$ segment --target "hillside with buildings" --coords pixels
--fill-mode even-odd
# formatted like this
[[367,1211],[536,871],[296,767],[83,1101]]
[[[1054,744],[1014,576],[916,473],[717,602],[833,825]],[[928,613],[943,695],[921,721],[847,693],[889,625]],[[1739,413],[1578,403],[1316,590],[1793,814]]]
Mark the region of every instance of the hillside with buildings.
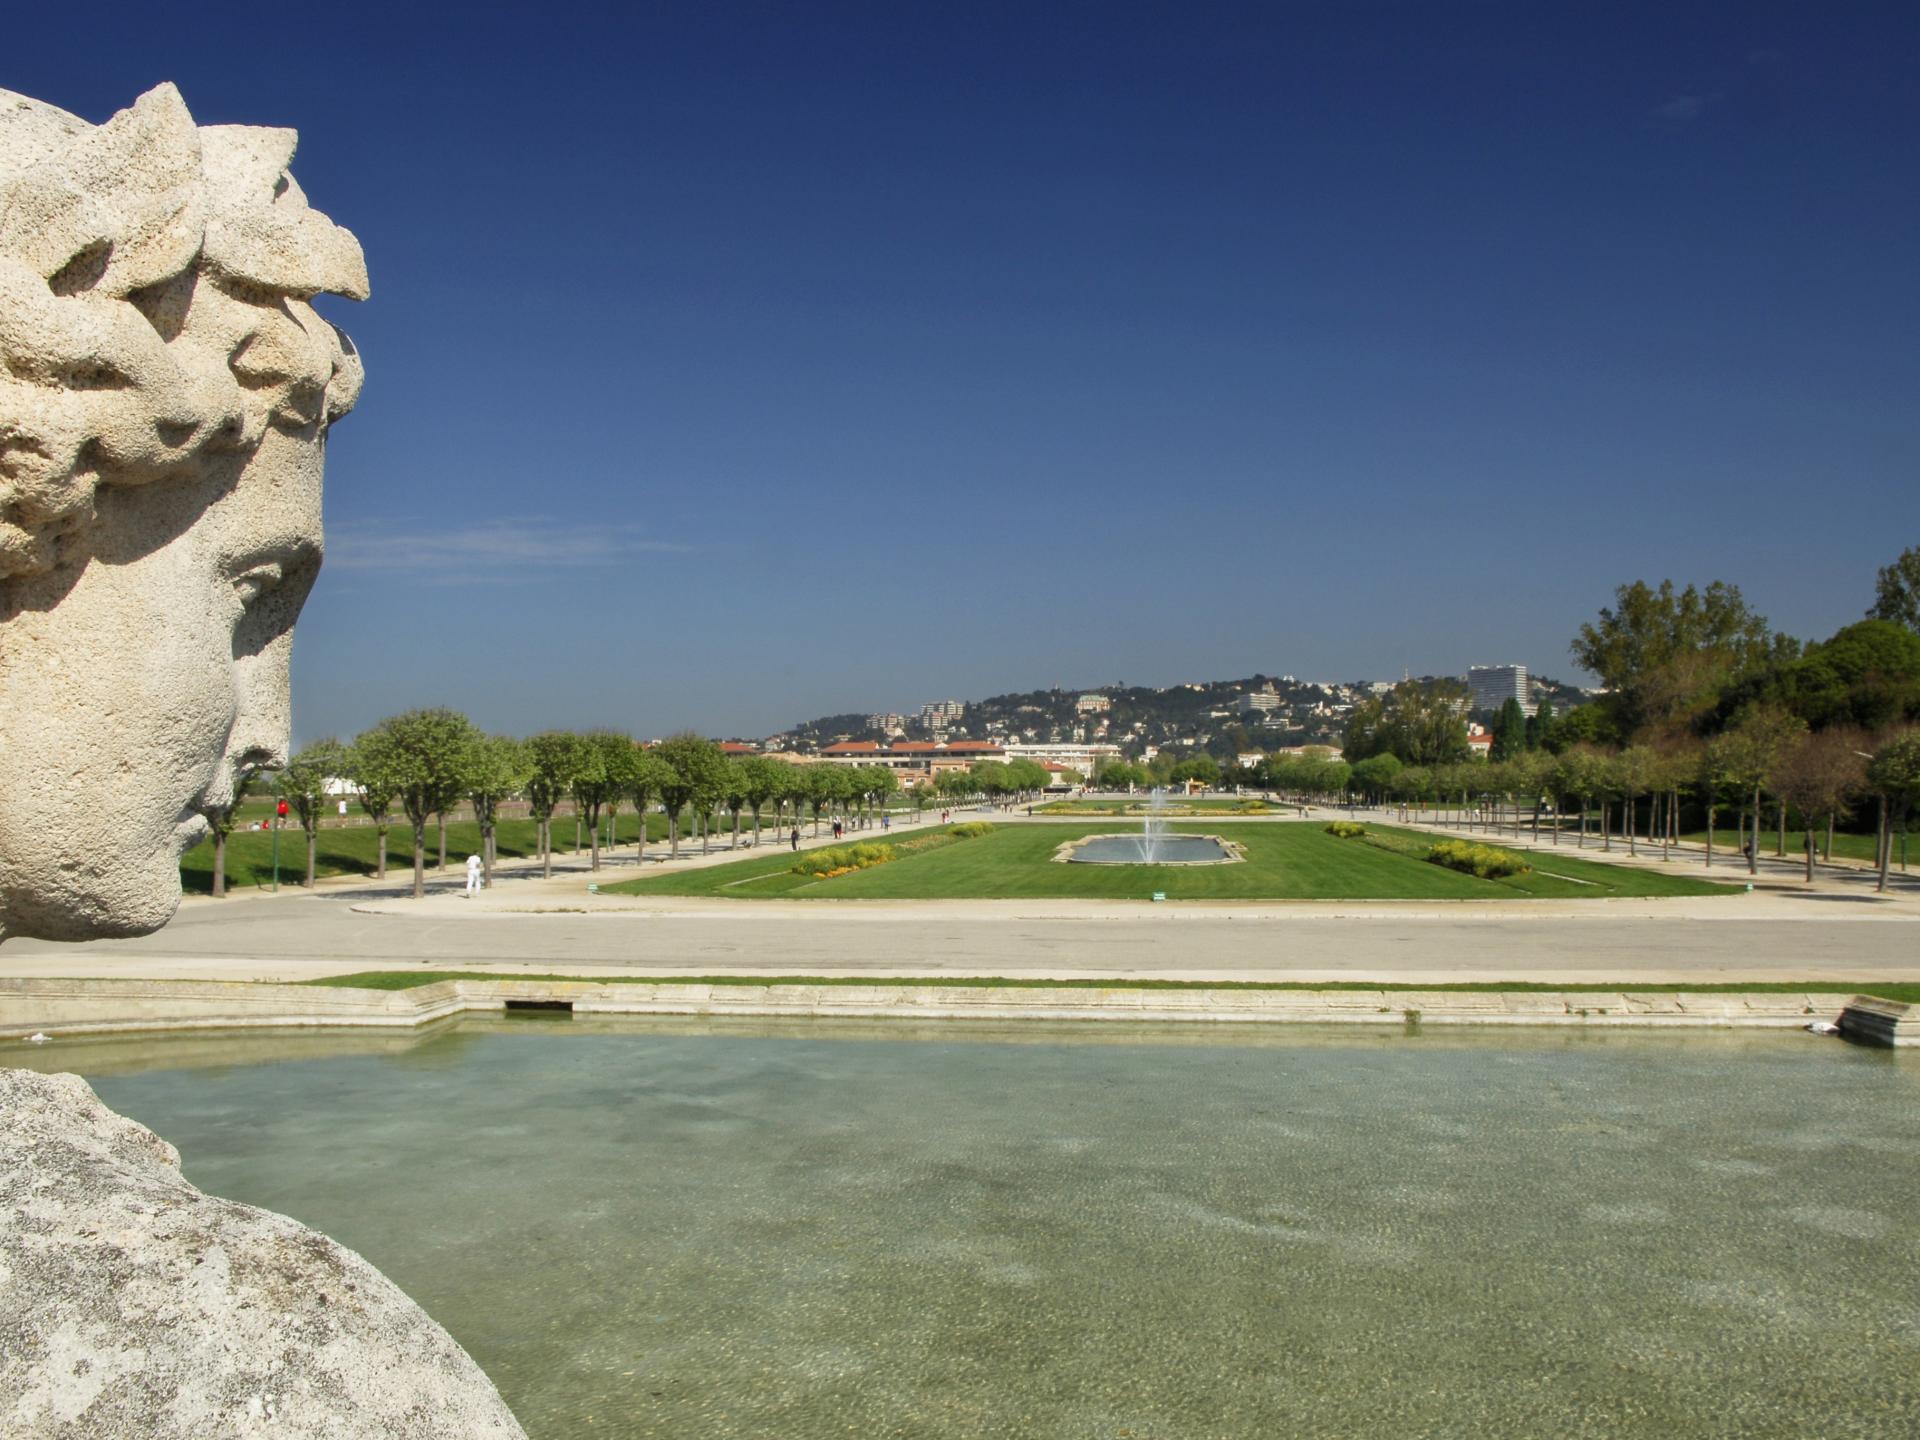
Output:
[[[1289,675],[1252,677],[1149,687],[1114,684],[1092,689],[1050,689],[999,695],[973,701],[946,699],[928,702],[911,711],[837,714],[808,721],[762,741],[770,750],[840,754],[941,746],[955,748],[961,742],[990,743],[1008,753],[1084,769],[1102,753],[1145,759],[1162,750],[1211,753],[1219,758],[1314,745],[1338,746],[1347,715],[1357,703],[1391,688],[1395,681],[1314,681]],[[1583,689],[1529,674],[1524,665],[1474,667],[1463,679],[1472,697],[1472,714],[1490,719],[1507,697],[1518,698],[1529,714],[1544,699],[1560,714],[1590,698]]]

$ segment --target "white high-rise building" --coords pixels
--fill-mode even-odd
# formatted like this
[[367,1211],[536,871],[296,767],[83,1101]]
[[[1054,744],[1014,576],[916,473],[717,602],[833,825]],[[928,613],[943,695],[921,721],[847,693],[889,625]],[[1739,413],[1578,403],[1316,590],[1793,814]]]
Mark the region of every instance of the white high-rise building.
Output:
[[1489,712],[1498,712],[1510,698],[1518,701],[1524,714],[1531,716],[1536,708],[1530,693],[1529,671],[1525,665],[1470,666],[1467,677],[1472,709]]

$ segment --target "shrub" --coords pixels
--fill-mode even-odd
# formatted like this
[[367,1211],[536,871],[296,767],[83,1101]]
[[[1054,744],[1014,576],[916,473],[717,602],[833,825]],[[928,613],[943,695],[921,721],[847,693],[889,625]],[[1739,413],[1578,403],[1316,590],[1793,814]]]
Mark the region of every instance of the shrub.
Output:
[[896,848],[889,844],[863,842],[848,846],[831,847],[810,852],[803,856],[790,867],[792,873],[825,879],[886,863],[898,858]]
[[1341,839],[1362,838],[1368,833],[1362,823],[1351,821],[1335,821],[1324,826],[1325,833]]
[[1428,861],[1485,879],[1496,879],[1530,872],[1531,866],[1519,855],[1511,851],[1457,839],[1439,842],[1431,847],[1425,857]]
[[976,838],[991,833],[994,827],[991,823],[983,821],[970,821],[956,824],[950,827],[949,833],[958,838]]

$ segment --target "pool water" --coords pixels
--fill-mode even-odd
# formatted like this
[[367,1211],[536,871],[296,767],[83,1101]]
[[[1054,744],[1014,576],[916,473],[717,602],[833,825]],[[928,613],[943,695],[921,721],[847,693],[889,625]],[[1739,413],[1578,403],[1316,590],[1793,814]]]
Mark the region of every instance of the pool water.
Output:
[[1261,1030],[466,1021],[426,1037],[181,1037],[7,1050],[0,1062],[89,1073],[105,1101],[172,1140],[202,1188],[290,1213],[359,1250],[417,1297],[487,1368],[535,1440],[581,1437],[1179,1437],[1912,1437],[1920,1432],[1920,1072],[1911,1059],[1797,1035]]
[[1075,845],[1069,857],[1071,863],[1114,864],[1202,864],[1221,863],[1235,858],[1220,841],[1210,836],[1160,833],[1149,837],[1128,835],[1094,836]]

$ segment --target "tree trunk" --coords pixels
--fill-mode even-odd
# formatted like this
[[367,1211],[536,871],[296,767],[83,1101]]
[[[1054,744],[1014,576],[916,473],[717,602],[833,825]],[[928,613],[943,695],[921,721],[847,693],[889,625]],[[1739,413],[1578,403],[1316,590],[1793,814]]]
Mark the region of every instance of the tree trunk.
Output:
[[445,870],[447,863],[447,819],[444,811],[437,814],[438,842],[438,869]]
[[710,853],[710,814],[702,813],[698,818],[698,823],[701,841],[701,853],[704,857]]
[[225,857],[227,836],[224,832],[216,831],[214,838],[214,865],[212,879],[212,894],[214,898],[223,898],[226,893],[226,870]]
[[317,827],[306,829],[306,861],[304,886],[310,890],[314,888],[316,879],[317,841]]
[[679,834],[678,821],[679,811],[671,808],[668,812],[670,848],[670,859],[678,860],[679,852]]
[[1716,807],[1710,798],[1706,807],[1706,837],[1705,868],[1711,868],[1713,861],[1714,829],[1716,817]]
[[543,874],[543,879],[551,879],[552,868],[551,816],[550,814],[538,822],[538,843],[541,850]]
[[590,871],[598,873],[600,867],[600,843],[601,835],[599,823],[599,816],[596,814],[589,817],[588,828],[591,846],[591,852]]
[[637,827],[637,839],[636,843],[637,861],[644,866],[645,850],[647,839],[646,802],[643,800],[636,801]]
[[761,813],[760,808],[756,806],[753,812],[753,848],[759,848],[761,837]]
[[1879,817],[1877,829],[1878,871],[1876,891],[1885,892],[1891,851],[1891,832],[1886,794],[1880,794],[1879,799]]
[[425,893],[425,823],[423,819],[412,825],[413,851],[413,898],[423,898]]
[[1834,811],[1830,810],[1826,815],[1825,841],[1822,858],[1825,863],[1831,863],[1832,855],[1832,847],[1835,819]]
[[1630,856],[1637,856],[1637,830],[1636,819],[1637,797],[1630,792],[1625,799],[1625,826]]
[[1785,801],[1781,800],[1777,804],[1777,827],[1776,858],[1784,858],[1785,854],[1786,816],[1787,807]]
[[492,884],[494,853],[493,845],[494,831],[494,822],[490,818],[482,827],[483,888],[490,889]]
[[1747,852],[1749,876],[1757,874],[1758,837],[1762,819],[1760,786],[1755,785],[1753,792],[1753,834]]
[[1815,836],[1810,822],[1806,828],[1804,839],[1805,863],[1805,879],[1808,884],[1813,883],[1816,848]]
[[388,870],[388,849],[389,827],[380,824],[377,828],[378,836],[376,879],[386,879]]
[[740,847],[740,836],[741,818],[740,811],[734,810],[732,814],[732,839],[731,848],[736,852]]
[[1611,851],[1611,807],[1610,800],[1603,797],[1600,809],[1600,815],[1603,851]]

